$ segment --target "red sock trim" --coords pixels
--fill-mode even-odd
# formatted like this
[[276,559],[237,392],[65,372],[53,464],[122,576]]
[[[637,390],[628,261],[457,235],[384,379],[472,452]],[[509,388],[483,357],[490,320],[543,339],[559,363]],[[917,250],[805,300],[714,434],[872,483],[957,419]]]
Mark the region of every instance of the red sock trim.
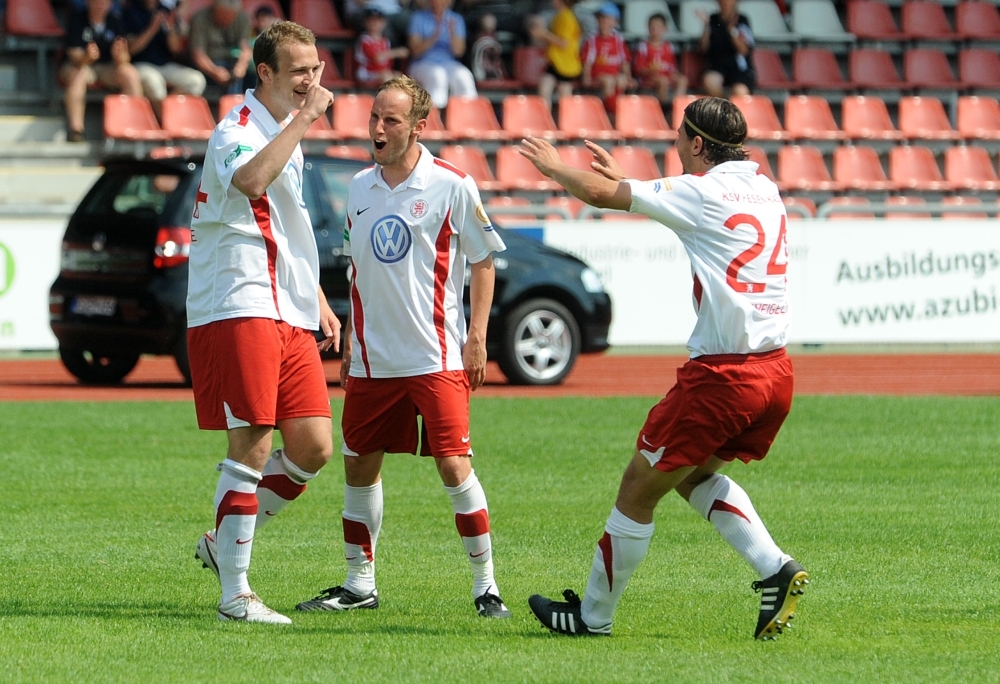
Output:
[[613,591],[613,550],[611,537],[606,531],[598,543],[598,545],[602,553],[606,574],[608,578],[609,587],[609,591]]
[[710,520],[711,516],[714,511],[722,511],[737,515],[745,519],[749,525],[751,522],[747,516],[739,509],[732,505],[720,499],[716,499],[713,503],[709,511],[707,518]]
[[257,487],[271,490],[279,497],[287,501],[291,501],[295,499],[304,492],[306,488],[306,484],[299,484],[290,479],[287,475],[279,474],[265,475]]
[[455,518],[456,527],[462,537],[474,537],[490,533],[489,517],[486,509],[481,509],[474,512],[465,514],[461,513],[456,513]]
[[255,493],[249,493],[230,490],[225,493],[217,509],[216,520],[216,529],[218,529],[224,517],[231,515],[257,516],[258,507],[258,501]]
[[361,547],[369,563],[373,561],[373,555],[370,532],[366,524],[342,517],[344,537],[345,542],[351,544]]

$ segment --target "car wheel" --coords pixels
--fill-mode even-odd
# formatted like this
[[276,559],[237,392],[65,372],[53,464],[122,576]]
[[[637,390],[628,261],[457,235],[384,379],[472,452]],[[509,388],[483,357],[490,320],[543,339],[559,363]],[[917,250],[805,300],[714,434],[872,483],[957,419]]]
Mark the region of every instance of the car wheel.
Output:
[[132,371],[139,361],[139,354],[122,353],[114,355],[105,355],[95,354],[87,350],[67,349],[60,346],[59,351],[61,360],[67,370],[84,384],[109,385],[120,383],[125,376]]
[[577,322],[569,310],[559,302],[549,299],[528,300],[514,309],[507,315],[502,348],[498,360],[501,369],[511,384],[524,385],[553,385],[561,383],[572,369],[580,349],[581,338]]
[[182,375],[186,386],[192,386],[192,379],[189,360],[186,331],[180,335],[180,336],[174,347],[173,355],[177,368]]

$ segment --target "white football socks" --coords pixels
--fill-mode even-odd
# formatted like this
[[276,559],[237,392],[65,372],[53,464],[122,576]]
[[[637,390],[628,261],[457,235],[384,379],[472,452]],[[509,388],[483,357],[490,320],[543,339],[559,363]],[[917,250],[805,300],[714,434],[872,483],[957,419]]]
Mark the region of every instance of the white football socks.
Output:
[[263,476],[257,488],[257,496],[259,504],[258,514],[256,518],[256,530],[262,528],[292,501],[305,491],[307,482],[317,475],[304,470],[289,460],[283,449],[275,449],[266,463],[263,472]]
[[455,514],[455,522],[472,569],[473,578],[472,597],[477,598],[488,592],[499,596],[499,591],[495,584],[488,509],[485,493],[473,470],[463,483],[455,487],[444,487],[451,500]]
[[587,586],[581,607],[581,616],[585,624],[596,629],[610,627],[615,609],[630,578],[646,554],[655,528],[654,523],[640,524],[625,516],[615,506],[606,523],[605,532],[596,549]]
[[723,538],[728,543],[756,570],[762,579],[769,577],[777,573],[790,556],[784,554],[775,544],[744,490],[727,476],[715,473],[692,490],[689,500],[690,505],[712,524]]
[[381,480],[375,484],[367,487],[352,487],[345,484],[345,502],[342,516],[347,574],[344,584],[345,589],[359,595],[366,596],[375,590],[375,549],[383,518],[383,493]]
[[222,590],[222,602],[226,603],[239,595],[251,593],[247,577],[250,562],[258,503],[256,492],[261,476],[255,469],[227,458],[221,465],[221,471],[215,496],[217,559]]

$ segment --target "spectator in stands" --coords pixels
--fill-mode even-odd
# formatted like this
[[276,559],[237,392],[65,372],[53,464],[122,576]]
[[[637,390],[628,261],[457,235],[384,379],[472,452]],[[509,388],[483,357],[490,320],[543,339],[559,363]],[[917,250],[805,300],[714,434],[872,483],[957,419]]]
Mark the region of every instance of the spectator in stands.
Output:
[[409,57],[409,50],[405,47],[392,48],[389,39],[382,34],[388,25],[385,16],[378,8],[372,7],[366,11],[365,30],[358,39],[355,46],[356,77],[359,82],[370,84],[380,84],[403,74],[393,70],[393,59]]
[[274,23],[279,21],[279,17],[275,14],[273,7],[263,3],[254,13],[252,24],[252,31],[251,48],[256,38]]
[[62,78],[66,85],[64,98],[68,124],[67,141],[82,142],[84,138],[84,120],[87,87],[98,84],[104,87],[118,90],[127,95],[142,96],[142,89],[139,74],[131,60],[124,27],[120,15],[112,11],[112,0],[88,0],[84,11],[75,11],[70,16],[66,33],[66,61],[62,69]]
[[[365,31],[367,11],[373,9],[380,11],[387,21],[387,26],[384,32],[391,43],[396,45],[407,42],[409,28],[411,0],[347,0],[344,4],[344,20],[346,25],[360,34]],[[413,7],[422,7],[425,3],[421,0],[413,0]]]
[[636,85],[631,73],[631,55],[622,35],[616,28],[620,17],[620,9],[612,2],[608,1],[602,4],[595,14],[597,18],[598,32],[586,40],[581,52],[581,58],[583,65],[581,82],[584,88],[597,88],[609,113],[613,115],[616,109],[617,95]]
[[169,88],[178,93],[200,96],[206,87],[206,77],[198,70],[179,64],[176,60],[185,50],[185,40],[176,11],[168,8],[159,0],[133,0],[123,11],[123,20],[132,61],[138,71],[144,94],[150,101],[158,117],[161,113],[161,106]]
[[497,20],[494,15],[488,13],[482,15],[479,20],[479,32],[471,50],[471,69],[474,77],[477,82],[501,79],[505,76],[503,65],[503,49],[496,37]]
[[481,25],[482,17],[487,14],[494,15],[496,22],[496,31],[514,34],[518,42],[526,42],[531,36],[530,21],[539,16],[549,5],[549,0],[458,0],[455,4],[455,11],[462,15],[468,25]]
[[211,81],[221,86],[227,94],[242,94],[246,89],[256,87],[256,74],[249,69],[252,53],[249,41],[250,33],[250,19],[242,9],[241,0],[214,0],[212,5],[196,13],[191,20],[189,47],[192,61]]
[[412,13],[409,30],[409,48],[413,60],[410,67],[410,76],[421,84],[429,93],[435,107],[442,109],[446,106],[450,95],[469,97],[478,97],[474,76],[471,71],[458,60],[466,51],[466,26],[462,17],[449,9],[452,0],[429,0],[429,9]]
[[756,86],[756,77],[752,64],[751,52],[755,41],[746,17],[738,13],[736,0],[719,0],[720,12],[710,15],[699,9],[698,15],[704,23],[704,29],[700,41],[700,50],[706,56],[707,66],[703,76],[703,87],[709,96],[724,97],[725,88],[730,87],[732,95],[748,95]]
[[560,98],[572,95],[574,81],[580,77],[582,70],[580,55],[581,28],[572,8],[577,0],[552,0],[552,5],[556,12],[547,28],[540,20],[532,21],[529,29],[534,42],[546,46],[548,68],[539,81],[538,94],[551,109],[552,93],[557,92]]
[[686,93],[688,78],[679,71],[672,44],[664,39],[667,24],[665,14],[655,13],[648,19],[649,37],[639,42],[636,48],[634,73],[641,86],[655,90],[659,101],[665,105],[669,102],[671,88],[675,88],[675,97],[683,97]]

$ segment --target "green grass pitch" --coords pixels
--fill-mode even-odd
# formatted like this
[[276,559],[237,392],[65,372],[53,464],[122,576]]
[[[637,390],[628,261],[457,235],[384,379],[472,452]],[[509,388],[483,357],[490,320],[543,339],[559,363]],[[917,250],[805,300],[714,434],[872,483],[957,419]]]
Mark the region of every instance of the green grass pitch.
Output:
[[778,543],[805,565],[813,577],[792,629],[773,643],[752,640],[758,605],[751,569],[675,494],[661,502],[649,555],[634,576],[617,613],[613,638],[573,639],[551,635],[537,624],[525,604],[530,593],[556,595],[568,586],[582,593],[594,549],[651,398],[514,400],[473,399],[474,464],[490,501],[498,582],[514,619],[486,622],[473,612],[469,573],[448,501],[431,463],[409,456],[389,456],[384,473],[385,517],[377,553],[381,608],[357,614],[295,614],[292,606],[344,578],[341,527],[343,479],[339,458],[256,540],[250,582],[267,603],[294,618],[290,628],[217,622],[217,581],[192,557],[197,537],[211,525],[216,464],[224,452],[224,434],[198,432],[190,403],[0,403],[0,682],[654,682],[984,682],[1000,678],[1000,398],[799,397],[766,462],[726,470],[747,490]]

